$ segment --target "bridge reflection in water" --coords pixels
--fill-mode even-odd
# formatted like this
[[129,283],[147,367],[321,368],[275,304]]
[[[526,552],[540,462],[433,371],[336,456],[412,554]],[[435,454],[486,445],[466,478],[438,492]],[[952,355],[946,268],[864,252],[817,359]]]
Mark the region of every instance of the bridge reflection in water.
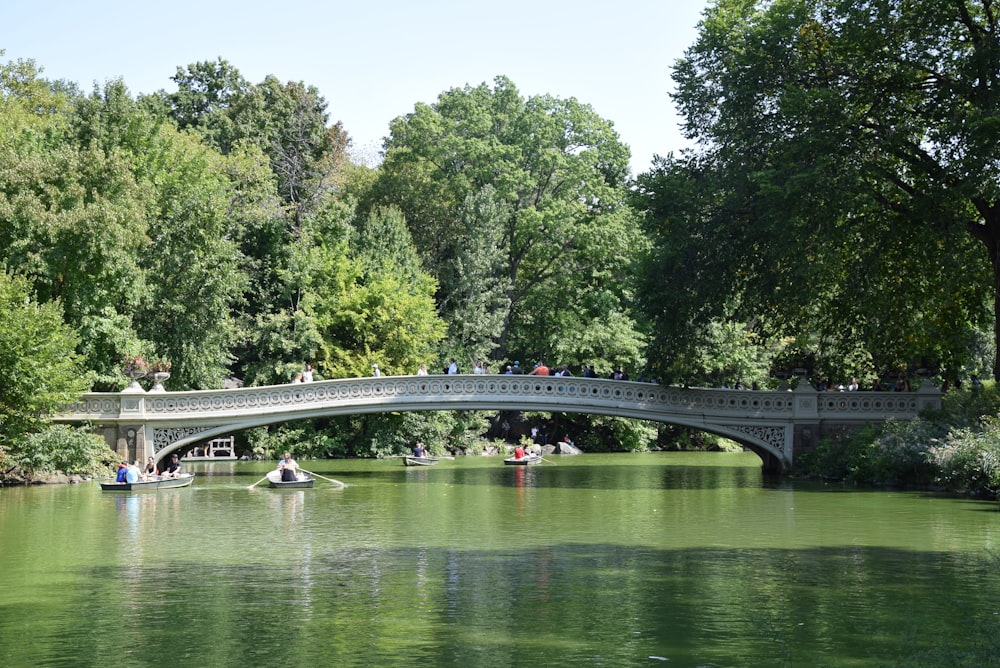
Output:
[[676,387],[636,382],[586,378],[489,375],[442,375],[358,378],[210,391],[88,393],[54,420],[61,422],[90,422],[99,428],[114,450],[130,457],[163,459],[172,452],[216,436],[258,426],[330,416],[395,411],[473,410],[532,411],[600,414],[668,423],[713,433],[737,441],[761,456],[765,470],[779,472],[792,464],[796,453],[813,446],[821,435],[889,419],[913,419],[921,410],[941,408],[941,393],[928,382],[915,392],[819,392],[804,382],[793,391],[755,391]]

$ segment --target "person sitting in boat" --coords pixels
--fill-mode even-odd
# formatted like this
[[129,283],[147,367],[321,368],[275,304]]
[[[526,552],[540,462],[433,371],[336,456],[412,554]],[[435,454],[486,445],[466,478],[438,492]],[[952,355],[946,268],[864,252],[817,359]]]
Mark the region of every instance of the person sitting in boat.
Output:
[[412,455],[415,457],[423,457],[427,456],[426,450],[422,443],[418,443],[413,446],[412,451]]
[[118,483],[122,483],[126,482],[127,469],[127,465],[124,461],[120,462],[117,470],[116,481]]
[[298,466],[296,461],[291,456],[289,452],[285,452],[281,460],[278,465],[278,468],[281,472],[281,480],[284,482],[292,482],[297,480],[297,474]]
[[146,465],[143,471],[143,475],[142,476],[143,480],[151,480],[158,476],[159,472],[156,466],[155,461],[153,457],[149,457]]
[[162,474],[162,477],[167,478],[175,478],[179,476],[181,472],[181,463],[177,454],[173,454],[168,465]]
[[136,460],[126,468],[125,482],[130,483],[135,483],[139,481],[141,477],[141,472],[139,460]]
[[515,447],[514,454],[514,459],[523,459],[526,455],[525,450],[523,446],[519,444]]

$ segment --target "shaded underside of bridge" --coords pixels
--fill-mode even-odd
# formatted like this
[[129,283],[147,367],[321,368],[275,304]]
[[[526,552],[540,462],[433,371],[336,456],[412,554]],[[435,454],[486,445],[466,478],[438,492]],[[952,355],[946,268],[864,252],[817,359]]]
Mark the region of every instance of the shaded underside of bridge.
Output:
[[744,391],[678,387],[626,381],[567,377],[468,375],[439,375],[343,379],[307,383],[208,391],[88,393],[55,421],[93,424],[120,455],[131,458],[155,457],[158,461],[173,452],[218,436],[258,426],[325,417],[382,412],[446,410],[528,411],[598,414],[668,423],[716,434],[736,441],[761,456],[765,470],[778,472],[791,466],[797,453],[814,446],[822,435],[889,419],[913,419],[922,410],[940,407],[940,392],[928,384],[916,392],[819,392],[803,382],[795,391]]

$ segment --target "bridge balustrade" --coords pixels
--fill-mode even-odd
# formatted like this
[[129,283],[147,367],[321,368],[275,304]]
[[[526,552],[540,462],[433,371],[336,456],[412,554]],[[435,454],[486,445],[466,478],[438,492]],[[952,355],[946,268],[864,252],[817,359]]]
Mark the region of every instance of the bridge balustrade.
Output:
[[716,433],[741,442],[760,454],[767,468],[786,468],[793,460],[795,450],[812,445],[825,430],[854,428],[868,422],[889,419],[913,419],[921,409],[940,407],[940,394],[929,384],[917,392],[818,392],[804,383],[794,391],[755,391],[663,386],[650,383],[571,377],[442,375],[434,376],[387,376],[208,391],[89,393],[55,419],[65,422],[90,422],[102,427],[114,448],[160,459],[179,448],[225,433],[284,421],[350,414],[416,410],[511,410],[600,414],[670,423]]

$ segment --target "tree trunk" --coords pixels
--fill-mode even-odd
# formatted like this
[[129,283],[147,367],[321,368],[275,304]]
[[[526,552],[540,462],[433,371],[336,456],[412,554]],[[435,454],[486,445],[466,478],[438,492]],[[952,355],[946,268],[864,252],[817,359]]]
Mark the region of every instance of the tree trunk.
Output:
[[993,368],[993,380],[1000,382],[1000,204],[994,203],[987,205],[981,202],[977,202],[977,208],[983,216],[984,224],[974,226],[972,233],[984,243],[989,254],[993,275],[994,325],[994,342],[995,346]]

